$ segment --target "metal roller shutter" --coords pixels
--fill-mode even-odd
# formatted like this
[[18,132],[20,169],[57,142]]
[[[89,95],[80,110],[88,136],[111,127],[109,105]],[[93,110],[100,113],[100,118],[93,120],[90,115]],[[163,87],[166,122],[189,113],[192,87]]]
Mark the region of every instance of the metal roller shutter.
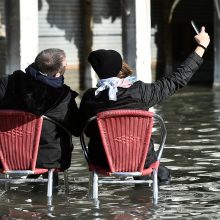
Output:
[[78,52],[82,50],[80,50],[82,42],[81,35],[80,10],[80,0],[76,0],[72,1],[73,0],[57,1],[58,0],[49,1],[43,0],[39,10],[39,51],[40,51],[46,48],[53,47],[57,47],[62,49],[66,52],[68,59],[68,64],[70,65],[77,66],[79,63],[79,59]]
[[83,39],[82,38],[81,32],[82,27],[80,19],[81,19],[81,9],[80,0],[67,0],[63,1],[55,0],[42,0],[39,6],[39,51],[48,48],[56,47],[62,49],[66,52],[67,58],[68,67],[69,72],[67,71],[66,76],[66,81],[70,86],[74,88],[78,88],[79,80],[78,72],[79,68],[79,59],[81,51]]
[[122,53],[122,35],[121,14],[121,6],[120,1],[116,0],[93,0],[92,4],[93,26],[93,50],[96,49],[113,49],[119,52],[120,53]]

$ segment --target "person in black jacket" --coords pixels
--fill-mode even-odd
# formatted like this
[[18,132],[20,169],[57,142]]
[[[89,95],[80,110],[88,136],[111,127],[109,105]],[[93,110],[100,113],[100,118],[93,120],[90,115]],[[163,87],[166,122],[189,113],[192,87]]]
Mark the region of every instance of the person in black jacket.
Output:
[[[34,63],[27,67],[24,72],[20,70],[15,71],[14,73],[0,79],[0,109],[13,109],[27,111],[39,115],[45,115],[59,122],[70,131],[73,135],[78,136],[79,134],[79,111],[75,99],[78,94],[70,89],[71,88],[64,84],[64,74],[67,63],[65,52],[63,50],[55,48],[52,48],[41,51],[36,57]],[[63,132],[56,126],[50,122],[45,120],[43,126],[40,141],[40,145],[38,154],[36,167],[41,168],[57,168],[66,169],[70,167],[71,161],[71,156],[73,148],[72,144]]]
[[[134,109],[147,110],[154,105],[159,103],[175,93],[179,89],[185,86],[202,63],[202,56],[210,41],[209,35],[205,32],[205,28],[202,26],[201,32],[194,37],[198,44],[194,52],[192,52],[184,62],[172,73],[152,83],[145,83],[141,81],[137,81],[134,77],[131,77],[132,71],[130,67],[123,61],[121,56],[117,51],[111,50],[106,50],[102,49],[93,51],[88,55],[88,60],[100,79],[97,84],[97,88],[88,89],[83,96],[80,105],[80,112],[83,126],[90,117],[91,117],[102,111],[116,109]],[[90,138],[88,148],[89,146],[89,156],[92,163],[107,168],[107,163],[98,129],[96,123],[93,123],[86,131],[86,135]],[[152,141],[151,141],[149,153],[148,152],[145,168],[149,167],[149,164],[155,161],[155,153]],[[164,181],[169,181],[169,170],[160,166],[158,173],[159,180]]]

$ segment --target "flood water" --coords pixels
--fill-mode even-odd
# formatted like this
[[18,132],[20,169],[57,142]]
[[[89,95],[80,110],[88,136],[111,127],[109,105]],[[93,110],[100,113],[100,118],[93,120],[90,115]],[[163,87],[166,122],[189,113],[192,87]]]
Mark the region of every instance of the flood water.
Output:
[[54,194],[52,206],[48,207],[46,197],[46,189],[44,186],[37,188],[32,186],[22,185],[13,185],[10,191],[5,193],[2,185],[0,189],[0,219],[95,219],[99,220],[104,219],[168,219],[220,219],[220,91],[214,91],[210,88],[188,86],[166,101],[155,107],[155,111],[163,117],[166,123],[168,134],[166,145],[161,163],[171,169],[172,175],[172,181],[170,185],[159,187],[159,201],[157,205],[153,205],[152,200],[152,191],[147,187],[142,186],[136,187],[132,185],[121,187],[117,187],[113,185],[107,185],[100,187],[99,200],[99,204],[95,203],[88,198],[88,170],[80,148],[79,139],[74,138],[75,147],[72,160],[72,165],[69,171],[69,178],[70,190],[67,196],[65,193],[61,174],[60,179],[60,187],[58,193]]

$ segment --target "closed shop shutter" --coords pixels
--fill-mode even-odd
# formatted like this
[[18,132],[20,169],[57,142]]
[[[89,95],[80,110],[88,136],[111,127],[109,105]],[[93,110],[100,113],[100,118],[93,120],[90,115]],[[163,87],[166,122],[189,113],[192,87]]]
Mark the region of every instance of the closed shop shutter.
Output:
[[120,53],[122,53],[122,35],[121,14],[121,6],[120,1],[116,0],[93,0],[92,3],[93,27],[93,50],[98,49],[113,49],[119,52]]
[[81,9],[80,0],[67,0],[63,1],[57,0],[50,1],[42,0],[39,5],[39,51],[48,48],[58,48],[62,49],[66,52],[68,65],[66,74],[65,75],[65,82],[73,88],[77,89],[79,85],[79,58],[82,51],[82,44],[83,40],[81,35],[82,31],[81,14],[82,10]]
[[78,54],[81,49],[82,41],[81,37],[80,6],[80,0],[76,0],[72,1],[73,0],[57,1],[49,1],[43,0],[39,10],[39,51],[40,51],[46,48],[55,47],[63,49],[66,53],[68,58],[68,65],[78,66],[79,62],[79,56]]

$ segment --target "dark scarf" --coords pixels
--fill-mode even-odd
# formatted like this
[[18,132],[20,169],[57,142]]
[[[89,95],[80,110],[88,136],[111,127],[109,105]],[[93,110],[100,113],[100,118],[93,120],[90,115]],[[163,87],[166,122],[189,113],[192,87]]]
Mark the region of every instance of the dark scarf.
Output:
[[33,67],[33,64],[30,65],[25,69],[26,73],[30,75],[36,80],[41,82],[54,88],[58,88],[63,86],[64,82],[64,78],[63,76],[57,77],[52,77],[46,76],[40,73],[40,71],[39,71]]

